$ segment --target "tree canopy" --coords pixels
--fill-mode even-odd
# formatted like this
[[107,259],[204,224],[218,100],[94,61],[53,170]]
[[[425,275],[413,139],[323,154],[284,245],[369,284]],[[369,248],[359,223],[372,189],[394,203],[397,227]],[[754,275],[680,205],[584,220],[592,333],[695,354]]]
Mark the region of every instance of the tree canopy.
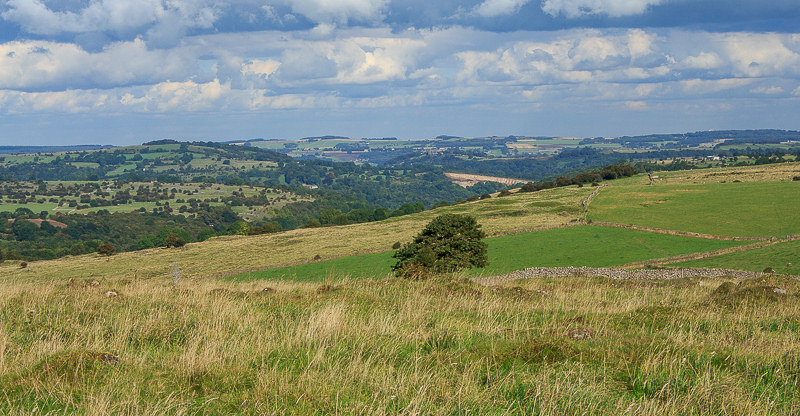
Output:
[[475,218],[469,215],[451,214],[444,214],[435,218],[417,235],[413,241],[404,245],[392,257],[399,259],[393,269],[398,276],[409,278],[423,278],[433,274],[452,272],[473,267],[484,267],[488,265],[486,244],[482,240],[485,236]]

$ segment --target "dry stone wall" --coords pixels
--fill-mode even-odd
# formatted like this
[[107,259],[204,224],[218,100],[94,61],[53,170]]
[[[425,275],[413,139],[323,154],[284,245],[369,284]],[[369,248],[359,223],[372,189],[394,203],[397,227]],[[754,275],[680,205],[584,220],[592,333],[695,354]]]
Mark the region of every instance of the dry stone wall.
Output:
[[[768,276],[770,274],[759,272],[750,272],[721,269],[696,269],[686,268],[664,269],[650,269],[630,270],[615,268],[565,267],[533,267],[503,275],[472,279],[476,283],[486,286],[491,286],[514,280],[525,279],[558,278],[578,276],[599,276],[614,279],[678,279],[688,277],[710,278],[731,277],[739,279],[747,279]],[[790,276],[796,279],[800,279],[798,276]]]

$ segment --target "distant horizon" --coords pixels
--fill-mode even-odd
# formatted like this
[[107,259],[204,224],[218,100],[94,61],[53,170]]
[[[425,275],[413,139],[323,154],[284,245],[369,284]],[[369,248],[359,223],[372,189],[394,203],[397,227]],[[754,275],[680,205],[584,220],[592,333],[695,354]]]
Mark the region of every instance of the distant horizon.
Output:
[[355,140],[375,140],[389,138],[394,138],[398,140],[435,140],[441,136],[465,138],[487,138],[492,137],[503,138],[511,136],[522,137],[547,137],[556,138],[565,137],[590,138],[601,137],[608,138],[631,137],[654,135],[687,134],[701,132],[728,131],[746,131],[775,130],[800,133],[800,129],[766,128],[755,128],[751,129],[713,129],[689,131],[657,132],[651,132],[639,134],[630,134],[613,136],[609,135],[588,135],[584,136],[570,135],[516,134],[499,135],[495,134],[485,135],[464,135],[440,134],[428,137],[398,137],[392,136],[356,137],[333,134],[326,134],[297,137],[269,138],[257,137],[234,139],[212,139],[167,137],[143,139],[140,141],[120,144],[102,143],[42,144],[22,144],[16,145],[0,143],[0,151],[5,148],[30,147],[79,147],[83,146],[116,147],[135,146],[150,142],[162,140],[173,140],[179,142],[203,142],[226,143],[260,141],[287,141],[326,137],[338,137]]

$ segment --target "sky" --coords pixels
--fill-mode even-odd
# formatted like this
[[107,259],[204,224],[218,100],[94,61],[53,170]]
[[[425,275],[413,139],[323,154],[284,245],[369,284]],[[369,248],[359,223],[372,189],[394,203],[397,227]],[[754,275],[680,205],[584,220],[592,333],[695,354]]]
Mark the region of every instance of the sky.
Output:
[[599,137],[723,129],[800,128],[800,1],[796,0],[139,0],[0,0],[0,145],[135,144],[162,138],[221,141],[260,138],[268,139],[319,136],[426,138],[440,135],[475,136],[506,135]]

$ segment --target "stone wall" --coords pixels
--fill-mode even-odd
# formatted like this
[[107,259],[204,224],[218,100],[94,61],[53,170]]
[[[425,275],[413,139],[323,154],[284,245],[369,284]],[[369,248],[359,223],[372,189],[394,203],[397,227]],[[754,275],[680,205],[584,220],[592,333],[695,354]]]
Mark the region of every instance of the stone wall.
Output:
[[[747,279],[766,276],[770,274],[759,272],[750,272],[720,269],[697,269],[685,268],[663,269],[650,269],[630,270],[614,268],[566,267],[533,267],[503,275],[473,279],[476,283],[486,286],[498,285],[504,282],[521,279],[552,278],[579,276],[600,276],[612,279],[677,279],[687,277],[711,278],[730,277],[741,279]],[[797,275],[791,278],[800,279]]]

